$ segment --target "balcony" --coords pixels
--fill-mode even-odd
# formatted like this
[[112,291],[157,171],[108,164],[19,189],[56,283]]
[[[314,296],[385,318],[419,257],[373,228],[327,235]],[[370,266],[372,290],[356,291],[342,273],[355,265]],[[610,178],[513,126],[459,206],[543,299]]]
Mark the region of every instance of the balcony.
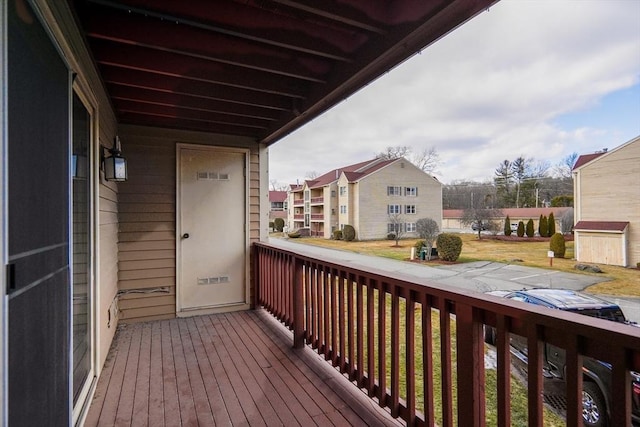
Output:
[[[496,402],[497,426],[512,425],[511,402],[512,379],[509,334],[518,334],[528,339],[529,359],[526,389],[529,426],[543,425],[543,401],[542,348],[545,341],[567,349],[568,373],[566,400],[567,426],[581,426],[582,358],[592,357],[612,363],[612,390],[611,425],[629,425],[632,401],[629,370],[640,371],[640,328],[619,324],[566,312],[549,313],[548,309],[434,284],[419,283],[400,274],[359,268],[357,264],[331,259],[321,259],[301,249],[293,251],[273,243],[254,243],[253,268],[257,304],[263,308],[251,311],[121,326],[98,385],[86,425],[187,425],[220,423],[257,424],[397,425],[434,426],[485,426],[487,400]],[[492,389],[485,384],[483,324],[497,327],[497,385]],[[440,378],[440,388],[430,379]],[[442,403],[434,404],[438,394]]]
[[324,219],[324,214],[311,214],[311,221],[323,221]]
[[304,214],[294,214],[294,220],[300,220],[300,221],[304,220]]
[[324,202],[324,197],[322,196],[318,197],[312,197],[310,200],[310,204],[313,205],[323,204]]

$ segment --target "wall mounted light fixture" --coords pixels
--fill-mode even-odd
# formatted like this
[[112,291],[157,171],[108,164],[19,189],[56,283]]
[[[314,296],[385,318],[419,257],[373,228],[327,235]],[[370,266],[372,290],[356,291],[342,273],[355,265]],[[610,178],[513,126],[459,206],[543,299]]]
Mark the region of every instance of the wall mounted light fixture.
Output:
[[[128,177],[127,172],[127,167],[126,158],[121,156],[121,149],[119,137],[117,135],[114,139],[113,149],[102,146],[102,155],[104,167],[105,179],[108,181],[122,182],[126,181]],[[111,155],[106,158],[105,151]]]

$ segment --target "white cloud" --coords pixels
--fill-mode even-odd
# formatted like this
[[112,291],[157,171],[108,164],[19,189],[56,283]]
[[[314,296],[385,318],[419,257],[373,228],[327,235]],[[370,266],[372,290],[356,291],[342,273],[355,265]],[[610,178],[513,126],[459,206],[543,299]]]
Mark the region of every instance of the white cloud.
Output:
[[[590,152],[608,145],[612,148],[625,142],[621,139],[614,145],[603,143],[614,137],[611,130],[594,128],[562,129],[553,121],[562,114],[584,111],[597,105],[605,95],[640,83],[640,2],[633,0],[599,0],[547,1],[503,0],[486,12],[481,14],[303,128],[271,147],[271,177],[282,182],[293,182],[311,170],[321,172],[367,159],[390,145],[409,145],[417,149],[434,146],[444,162],[438,177],[444,182],[460,179],[487,179],[501,160],[522,155],[555,163],[570,152]],[[640,133],[640,124],[631,123],[630,131]]]

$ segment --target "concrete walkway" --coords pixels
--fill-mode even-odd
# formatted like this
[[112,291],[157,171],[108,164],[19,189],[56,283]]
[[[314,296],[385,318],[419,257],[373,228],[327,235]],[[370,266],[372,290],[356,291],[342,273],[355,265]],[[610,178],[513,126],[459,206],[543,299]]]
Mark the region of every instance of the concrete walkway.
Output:
[[[399,273],[444,285],[482,292],[497,290],[514,290],[537,287],[569,289],[579,291],[600,282],[607,281],[609,278],[549,270],[512,264],[483,261],[445,266],[427,266],[422,264],[354,253],[347,251],[326,248],[300,243],[294,239],[271,238],[268,243],[294,251],[300,251],[309,255],[356,265],[366,269],[377,269],[392,273]],[[626,298],[602,295],[602,297],[620,305],[628,319],[640,323],[640,298]]]

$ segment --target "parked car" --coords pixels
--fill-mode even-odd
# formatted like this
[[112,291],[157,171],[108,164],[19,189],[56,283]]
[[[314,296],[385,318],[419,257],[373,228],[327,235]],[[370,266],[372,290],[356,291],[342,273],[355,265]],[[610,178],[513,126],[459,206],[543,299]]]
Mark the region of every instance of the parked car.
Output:
[[[510,299],[609,320],[614,322],[638,325],[627,320],[622,310],[618,305],[594,296],[570,290],[554,289],[531,289],[519,291],[494,291],[490,294]],[[612,402],[611,389],[611,365],[605,362],[585,357],[583,361],[583,418],[585,426],[596,427],[608,426],[609,410]],[[545,343],[544,354],[543,375],[547,378],[566,382],[566,350]],[[640,426],[640,373],[632,372],[632,421],[634,426]],[[510,341],[512,354],[526,366],[527,358],[527,338],[511,334]],[[484,334],[485,342],[495,345],[496,339],[496,331],[493,327],[485,326]]]
[[472,225],[472,230],[477,231],[480,229],[483,231],[488,230],[488,224],[484,222],[473,222]]

